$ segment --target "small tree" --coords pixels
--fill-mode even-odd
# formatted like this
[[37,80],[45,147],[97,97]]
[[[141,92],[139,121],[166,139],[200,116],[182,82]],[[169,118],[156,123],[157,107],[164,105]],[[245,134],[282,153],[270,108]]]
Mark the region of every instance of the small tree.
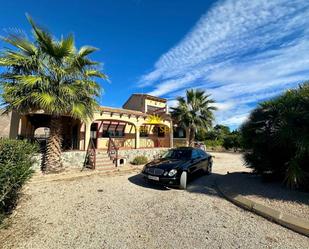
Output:
[[61,156],[61,152],[62,130],[60,116],[65,115],[84,120],[91,118],[97,105],[95,97],[99,95],[100,86],[93,78],[107,78],[104,74],[97,70],[99,63],[90,60],[88,56],[98,49],[88,46],[84,46],[77,50],[74,45],[74,37],[70,35],[60,40],[55,40],[53,36],[48,32],[38,27],[30,17],[27,17],[32,27],[34,36],[34,42],[20,35],[13,34],[1,39],[14,48],[6,48],[0,56],[0,66],[4,67],[5,72],[1,74],[2,97],[4,106],[7,112],[14,110],[20,113],[25,114],[41,110],[45,113],[51,115],[50,134],[47,144],[47,149],[44,168],[47,172],[58,171],[62,169]]
[[171,113],[173,118],[180,126],[189,130],[189,143],[191,147],[194,141],[197,130],[208,130],[212,125],[214,118],[213,111],[217,109],[212,105],[215,101],[209,98],[211,96],[206,94],[206,92],[202,90],[197,90],[191,89],[186,91],[186,97],[178,97],[177,99],[178,103],[177,107],[173,108]]
[[238,131],[234,131],[229,134],[226,135],[223,139],[223,147],[228,150],[231,149],[233,149],[235,153],[241,146],[241,136],[239,132]]

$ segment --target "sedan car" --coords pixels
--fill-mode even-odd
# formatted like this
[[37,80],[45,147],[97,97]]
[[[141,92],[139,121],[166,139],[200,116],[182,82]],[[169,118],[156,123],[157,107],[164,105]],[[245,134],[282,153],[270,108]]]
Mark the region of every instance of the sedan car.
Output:
[[185,189],[187,185],[188,180],[192,175],[200,172],[207,174],[211,174],[213,161],[211,155],[201,149],[189,147],[179,147],[181,148],[172,149],[167,152],[162,158],[155,160],[145,165],[142,171],[142,173],[145,179],[165,185],[179,186],[181,189]]

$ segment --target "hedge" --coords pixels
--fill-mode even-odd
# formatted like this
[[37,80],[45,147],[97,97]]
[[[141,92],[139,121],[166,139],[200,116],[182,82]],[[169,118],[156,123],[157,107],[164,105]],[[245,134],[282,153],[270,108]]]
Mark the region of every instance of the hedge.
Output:
[[135,157],[131,163],[135,165],[139,165],[146,164],[148,162],[148,158],[145,156],[138,156],[136,157]]
[[0,139],[0,224],[6,214],[10,213],[15,206],[22,186],[30,177],[32,173],[31,167],[33,162],[33,158],[34,154],[38,151],[37,145],[26,142],[27,141],[18,140]]

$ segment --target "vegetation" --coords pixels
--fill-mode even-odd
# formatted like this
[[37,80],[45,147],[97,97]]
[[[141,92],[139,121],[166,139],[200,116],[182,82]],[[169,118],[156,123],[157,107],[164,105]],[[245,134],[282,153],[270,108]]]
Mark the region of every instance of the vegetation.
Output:
[[309,83],[305,83],[296,89],[290,90],[278,97],[260,104],[251,114],[248,121],[242,126],[241,131],[243,139],[243,146],[249,151],[245,153],[245,159],[248,165],[257,172],[263,174],[269,174],[283,180],[290,187],[300,187],[309,189],[308,183],[309,177],[309,90]]
[[171,113],[173,118],[177,124],[184,128],[188,128],[189,132],[189,144],[192,146],[195,139],[195,135],[198,130],[203,131],[207,131],[212,125],[214,118],[213,111],[217,109],[212,105],[215,101],[209,98],[211,95],[207,95],[205,91],[199,90],[191,89],[186,91],[186,97],[177,97],[178,104],[177,107],[173,108]]
[[145,156],[138,156],[136,157],[135,157],[131,163],[135,165],[142,165],[147,163],[148,162],[148,158]]
[[0,224],[3,219],[5,214],[9,213],[16,204],[17,198],[20,190],[24,183],[28,180],[32,173],[31,167],[33,162],[33,156],[36,151],[37,153],[38,147],[34,144],[30,144],[25,141],[18,140],[0,139]]
[[0,83],[2,87],[2,92],[3,105],[7,112],[15,110],[23,114],[40,110],[52,116],[50,127],[50,136],[47,143],[47,149],[43,167],[48,172],[60,171],[62,167],[61,158],[61,123],[60,119],[61,115],[68,115],[74,118],[85,120],[92,117],[94,109],[97,105],[95,97],[99,95],[100,89],[99,85],[93,78],[107,78],[104,74],[97,70],[99,63],[90,60],[88,56],[98,49],[88,46],[84,46],[77,50],[74,44],[74,37],[70,35],[57,41],[50,33],[36,25],[30,17],[28,18],[33,30],[34,38],[33,42],[21,34],[12,34],[1,39],[10,45],[10,48],[6,48],[0,56],[0,66],[4,67],[4,72],[0,77]]
[[206,132],[202,130],[198,130],[196,135],[196,139],[199,141],[203,141],[205,144],[207,148],[219,149],[223,149],[223,148],[227,150],[232,149],[235,151],[239,150],[241,147],[241,137],[240,132],[236,130],[231,132],[228,126],[218,124],[215,126],[210,130]]
[[241,140],[241,135],[239,131],[236,130],[232,132],[231,133],[226,135],[223,140],[223,146],[226,150],[233,149],[234,151],[235,152],[242,147]]

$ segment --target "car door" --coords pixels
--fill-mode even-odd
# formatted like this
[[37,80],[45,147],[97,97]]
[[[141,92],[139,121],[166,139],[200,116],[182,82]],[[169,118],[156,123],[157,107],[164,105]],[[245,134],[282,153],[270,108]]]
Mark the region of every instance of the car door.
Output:
[[198,151],[201,157],[200,163],[199,166],[200,164],[200,169],[204,171],[207,170],[208,164],[208,157],[205,151],[204,151],[200,149]]
[[188,170],[189,174],[193,174],[199,170],[201,165],[200,163],[201,159],[201,157],[199,153],[198,154],[198,150],[195,149],[193,150],[192,151],[190,165]]

